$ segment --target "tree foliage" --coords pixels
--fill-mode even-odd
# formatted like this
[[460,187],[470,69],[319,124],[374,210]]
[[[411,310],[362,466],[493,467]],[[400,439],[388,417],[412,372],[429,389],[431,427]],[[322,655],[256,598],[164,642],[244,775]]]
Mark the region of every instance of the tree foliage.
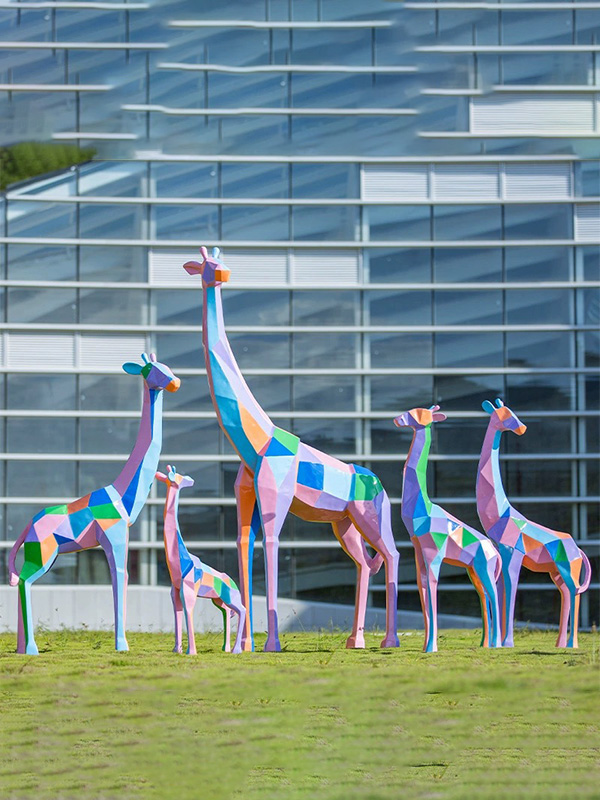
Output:
[[55,143],[25,142],[5,147],[0,147],[0,192],[11,184],[37,176],[67,168],[76,164],[89,160],[94,156],[96,151],[92,148],[83,149],[75,145]]

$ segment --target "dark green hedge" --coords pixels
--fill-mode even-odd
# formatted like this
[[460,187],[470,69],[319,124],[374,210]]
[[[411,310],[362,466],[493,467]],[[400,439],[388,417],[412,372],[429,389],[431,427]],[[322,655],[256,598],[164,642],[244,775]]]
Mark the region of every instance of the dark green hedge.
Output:
[[94,156],[96,151],[92,148],[82,149],[76,145],[32,142],[24,142],[5,147],[0,147],[0,191],[5,189],[10,184],[37,176],[67,168],[76,164],[89,160]]

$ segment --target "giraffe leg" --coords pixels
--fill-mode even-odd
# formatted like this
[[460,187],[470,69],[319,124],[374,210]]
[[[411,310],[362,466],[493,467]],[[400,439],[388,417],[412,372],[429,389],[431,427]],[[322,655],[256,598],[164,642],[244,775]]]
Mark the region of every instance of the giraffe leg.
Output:
[[412,537],[412,542],[414,547],[416,568],[416,575],[420,601],[424,619],[425,642],[427,642],[429,635],[429,629],[430,623],[428,611],[427,596],[427,571],[420,544],[417,537]]
[[482,646],[491,647],[500,647],[500,635],[498,623],[499,619],[499,613],[498,596],[495,577],[498,571],[499,556],[491,544],[486,541],[482,541],[474,556],[473,567],[477,575],[477,579],[480,583],[483,594],[482,603],[482,610],[484,617],[484,624],[487,623],[482,642]]
[[25,558],[19,577],[19,595],[20,627],[17,646],[17,653],[31,655],[38,655],[38,650],[34,637],[34,629],[31,605],[31,587],[33,583],[50,569],[58,554],[58,545],[50,552],[45,553],[39,542],[26,542],[24,546]]
[[561,595],[561,602],[558,637],[556,643],[556,647],[567,647],[567,639],[570,608],[570,595],[569,590],[558,571],[550,574],[550,577],[557,587]]
[[253,474],[241,463],[235,483],[235,493],[237,505],[238,529],[237,544],[240,588],[242,603],[246,610],[244,617],[241,642],[241,646],[244,651],[254,651],[252,612],[252,575],[254,546],[256,533],[260,526],[260,520],[254,483]]
[[[267,597],[267,615],[268,633],[264,648],[265,652],[278,652],[282,649],[279,640],[277,603],[278,591],[278,556],[280,532],[294,497],[297,461],[290,459],[285,472],[276,475],[266,456],[255,475],[255,486],[263,532],[263,543]],[[274,469],[278,457],[274,457]]]
[[129,647],[127,642],[125,630],[126,606],[126,595],[128,580],[127,566],[129,537],[127,524],[125,520],[120,520],[107,530],[102,532],[98,537],[98,542],[105,552],[111,574],[114,604],[115,624],[115,646],[117,651],[128,651]]
[[569,562],[558,562],[557,567],[561,578],[569,594],[569,601],[570,631],[566,643],[566,647],[571,648],[578,648],[578,624],[580,597],[577,593],[579,585],[579,577],[581,570],[581,560],[576,565]]
[[195,639],[193,616],[194,609],[197,597],[196,587],[193,582],[187,583],[184,578],[181,585],[180,596],[184,614],[188,639],[187,655],[197,655]]
[[215,606],[221,610],[223,617],[223,639],[222,652],[231,652],[230,640],[231,626],[230,611],[228,607],[222,599],[213,599],[212,601]]
[[[391,508],[389,499],[384,492],[372,501],[356,501],[349,503],[348,509],[351,519],[364,538],[383,558],[385,566],[386,586],[386,634],[380,647],[399,647],[399,642],[397,631],[397,603],[398,583],[397,579],[398,571],[399,555],[395,545],[391,524]],[[380,504],[378,510],[374,500]]]
[[513,647],[514,643],[513,636],[515,603],[520,571],[524,555],[519,551],[515,550],[511,547],[499,543],[498,548],[502,563],[502,568],[501,579],[503,583],[503,598],[504,602],[502,611],[503,629],[503,636],[502,647]]
[[238,623],[237,632],[232,653],[235,654],[242,652],[242,638],[244,627],[246,614],[246,610],[242,602],[241,593],[238,591],[231,591],[230,607],[238,617]]
[[423,647],[424,652],[437,652],[437,593],[439,576],[442,560],[436,557],[433,562],[427,565],[427,583],[426,594],[429,622],[428,636]]
[[173,652],[178,653],[182,653],[182,634],[183,612],[183,608],[179,591],[172,584],[171,591],[171,597],[174,609],[175,627],[175,642]]
[[332,527],[335,535],[345,552],[355,563],[357,570],[357,575],[355,611],[352,631],[346,642],[346,649],[363,649],[365,646],[364,631],[369,582],[371,571],[369,563],[370,560],[363,539],[358,530],[348,517],[338,522],[333,522]]
[[479,646],[486,648],[490,646],[490,612],[488,599],[482,583],[474,566],[470,565],[467,569],[470,579],[479,597],[482,616],[482,638]]

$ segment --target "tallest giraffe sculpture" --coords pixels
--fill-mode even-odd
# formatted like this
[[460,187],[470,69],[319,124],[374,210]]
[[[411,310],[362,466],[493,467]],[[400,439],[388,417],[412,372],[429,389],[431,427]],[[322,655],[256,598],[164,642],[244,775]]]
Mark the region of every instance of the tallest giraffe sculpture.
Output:
[[[356,465],[348,465],[301,442],[299,438],[275,425],[256,400],[245,381],[228,342],[223,320],[221,284],[229,279],[229,270],[219,259],[219,249],[214,247],[211,256],[201,247],[202,262],[188,261],[183,267],[188,273],[202,275],[203,301],[203,342],[207,373],[214,407],[221,427],[242,460],[235,485],[238,515],[238,551],[240,587],[244,604],[248,610],[242,642],[243,650],[253,650],[252,615],[252,566],[254,542],[258,528],[262,526],[267,592],[268,631],[265,651],[280,651],[277,608],[279,535],[288,511],[307,521],[329,521],[343,549],[356,563],[358,576],[354,625],[346,647],[364,647],[364,624],[369,578],[384,562],[386,573],[386,634],[381,647],[397,647],[397,585],[398,557],[391,526],[390,502],[378,478],[368,470]],[[378,552],[373,558],[367,554],[365,541]]]

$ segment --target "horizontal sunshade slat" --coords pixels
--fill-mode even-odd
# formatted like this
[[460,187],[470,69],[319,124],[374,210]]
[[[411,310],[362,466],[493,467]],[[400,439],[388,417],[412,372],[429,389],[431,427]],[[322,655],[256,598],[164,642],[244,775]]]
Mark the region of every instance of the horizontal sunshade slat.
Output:
[[120,369],[123,363],[129,361],[141,362],[140,355],[146,348],[146,340],[144,335],[81,335],[79,343],[79,364],[80,368],[116,370]]
[[363,168],[361,179],[362,187],[362,200],[390,200],[411,198],[418,199],[427,199],[429,191],[428,180],[428,169],[427,164],[407,166],[402,165],[398,166],[380,165],[367,166]]
[[6,360],[6,366],[16,368],[35,368],[43,371],[53,368],[73,368],[75,364],[75,349],[74,338],[73,334],[31,333],[11,333],[6,336],[7,347]]
[[[288,283],[288,265],[287,250],[271,251],[242,251],[228,249],[222,256],[224,262],[231,271],[230,281],[237,283],[258,283],[263,284]],[[174,251],[151,251],[149,257],[149,280],[153,285],[194,286],[201,287],[200,278],[188,275],[181,266],[188,260],[201,261],[199,251],[172,250]]]
[[359,284],[359,261],[357,253],[350,251],[331,251],[323,252],[319,250],[308,251],[293,255],[293,280],[295,284],[310,285],[315,288],[324,285],[348,286]]
[[471,133],[478,133],[566,133],[594,132],[594,106],[595,100],[594,96],[555,94],[536,95],[532,94],[503,94],[471,98]]
[[600,204],[575,205],[575,239],[582,242],[591,241],[597,242],[600,238]]
[[445,165],[437,164],[435,168],[433,179],[433,198],[438,199],[497,199],[499,195],[499,174],[497,165],[489,164],[474,165],[468,164],[451,164]]
[[514,199],[547,196],[555,199],[562,198],[570,198],[572,194],[572,176],[570,164],[505,164],[505,173],[504,195],[506,199]]

